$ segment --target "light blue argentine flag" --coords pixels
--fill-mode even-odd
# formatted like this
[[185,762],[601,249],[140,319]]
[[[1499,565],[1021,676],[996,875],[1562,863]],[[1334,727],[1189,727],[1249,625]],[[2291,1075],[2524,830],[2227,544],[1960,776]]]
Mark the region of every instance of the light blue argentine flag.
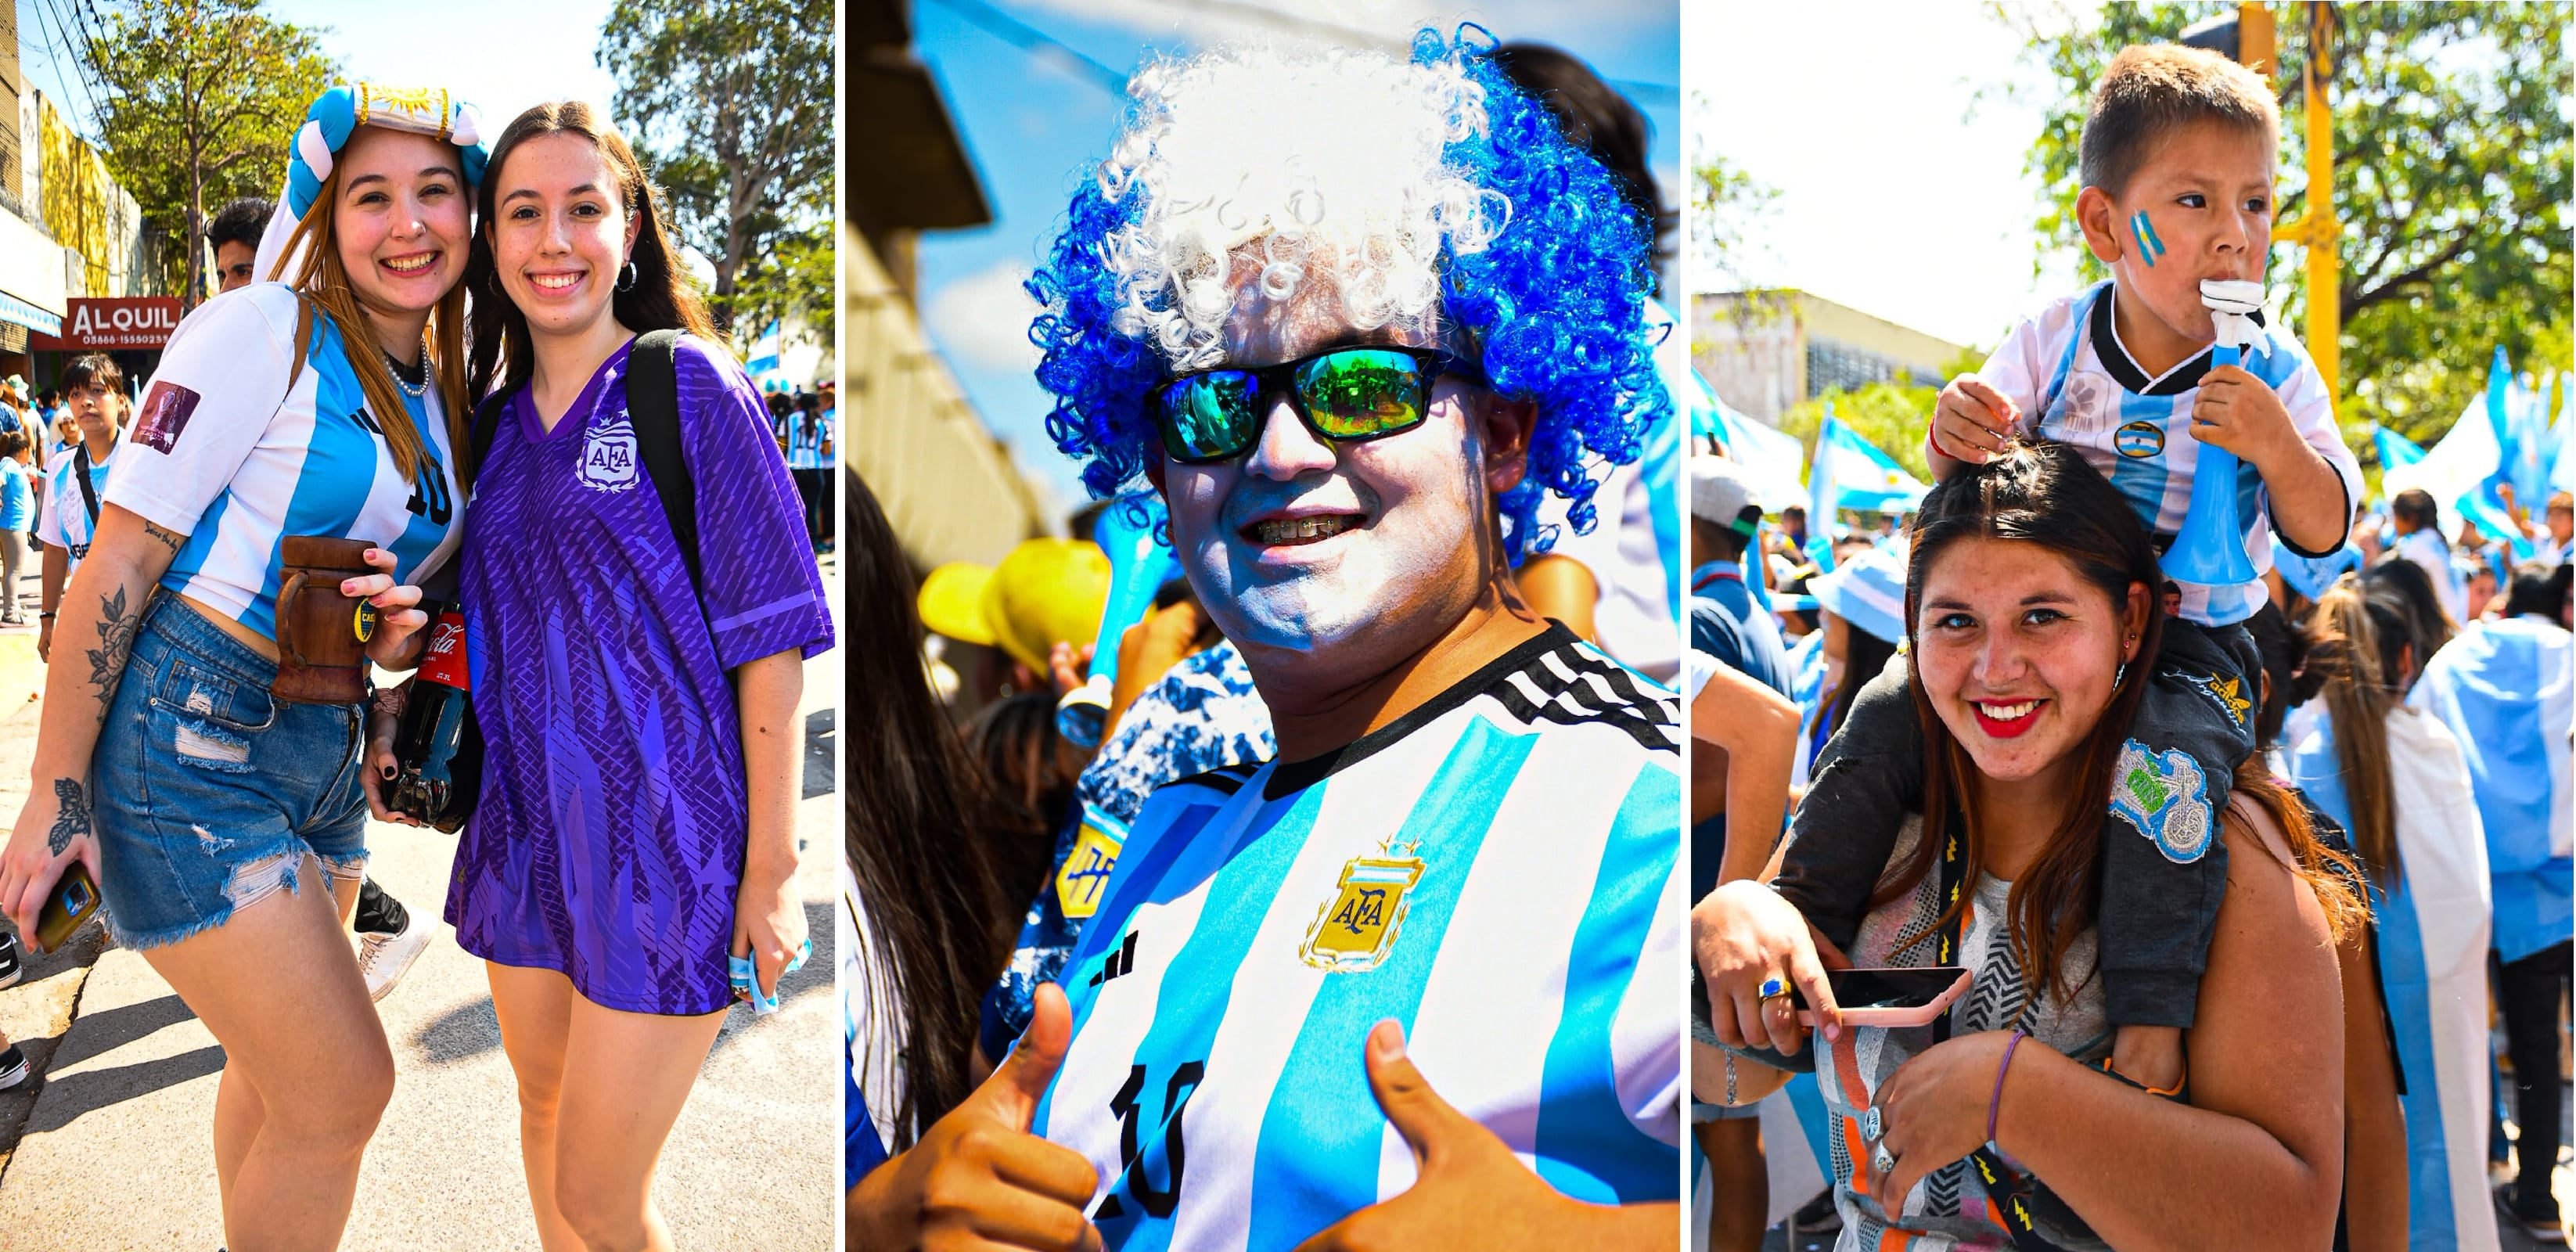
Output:
[[[2404,1089],[2411,1252],[2497,1247],[2497,1233],[2481,1166],[2488,1123],[2489,1081],[2484,990],[2491,929],[2488,865],[2458,741],[2430,716],[2396,709],[2387,718],[2392,827],[2402,872],[2395,891],[2371,888],[2378,974]],[[2319,702],[2302,711],[2287,754],[2293,780],[2319,809],[2350,830],[2353,819],[2332,722]]]
[[1101,903],[1065,969],[1075,1037],[1032,1129],[1089,1157],[1104,1183],[1094,1215],[1111,1248],[1283,1249],[1414,1182],[1414,1158],[1371,1096],[1363,1059],[1365,1035],[1382,1018],[1405,1025],[1410,1055],[1441,1097],[1494,1132],[1553,1188],[1582,1201],[1612,1203],[1679,1199],[1679,913],[1686,905],[1679,837],[1678,702],[1556,627],[1394,723],[1318,761],[1223,770],[1161,788],[1138,817]]

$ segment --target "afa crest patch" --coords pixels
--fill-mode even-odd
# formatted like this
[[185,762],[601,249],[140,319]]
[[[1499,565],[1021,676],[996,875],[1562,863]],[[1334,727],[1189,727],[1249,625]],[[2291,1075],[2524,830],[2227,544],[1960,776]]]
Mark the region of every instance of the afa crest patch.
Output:
[[1420,880],[1428,866],[1417,856],[1389,854],[1356,857],[1346,864],[1339,878],[1336,894],[1320,908],[1298,954],[1306,964],[1332,972],[1365,972],[1383,965],[1397,937],[1408,906],[1407,894]]
[[2246,724],[2252,705],[2243,690],[2244,683],[2238,678],[2213,675],[2190,680],[2193,685],[2207,695],[2240,727]]
[[611,493],[622,492],[635,486],[638,479],[637,441],[631,423],[621,414],[618,418],[587,432],[579,469],[579,480],[590,489]]
[[2177,749],[2154,754],[2133,738],[2124,743],[2114,769],[2110,811],[2156,843],[2165,858],[2179,864],[2193,863],[2205,855],[2214,834],[2215,814],[2206,794],[2206,780],[2197,762]]
[[1068,856],[1053,881],[1061,912],[1068,919],[1088,919],[1096,912],[1123,845],[1127,829],[1114,818],[1085,803],[1083,818]]

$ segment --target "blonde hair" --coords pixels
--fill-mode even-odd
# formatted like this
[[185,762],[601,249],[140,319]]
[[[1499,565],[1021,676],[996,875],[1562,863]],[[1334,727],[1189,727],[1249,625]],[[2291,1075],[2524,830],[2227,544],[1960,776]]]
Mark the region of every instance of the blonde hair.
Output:
[[[312,204],[291,233],[269,279],[287,282],[297,295],[300,306],[290,387],[309,356],[316,318],[326,316],[340,329],[345,355],[383,432],[390,455],[405,482],[414,485],[425,445],[370,329],[373,320],[355,294],[337,250],[335,228],[339,170],[321,182]],[[442,398],[451,450],[465,447],[470,409],[466,388],[465,285],[461,279],[435,303],[428,325],[426,363]],[[301,262],[290,279],[283,272],[301,251]],[[461,158],[457,168],[460,196],[466,192]],[[462,484],[464,466],[449,467]]]

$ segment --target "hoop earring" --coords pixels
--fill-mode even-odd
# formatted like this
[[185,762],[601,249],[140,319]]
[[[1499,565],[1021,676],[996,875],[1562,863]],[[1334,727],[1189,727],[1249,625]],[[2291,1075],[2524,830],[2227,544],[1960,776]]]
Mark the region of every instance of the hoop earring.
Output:
[[631,290],[635,282],[637,274],[637,269],[634,263],[630,260],[622,265],[618,279],[615,285],[615,290],[621,292]]

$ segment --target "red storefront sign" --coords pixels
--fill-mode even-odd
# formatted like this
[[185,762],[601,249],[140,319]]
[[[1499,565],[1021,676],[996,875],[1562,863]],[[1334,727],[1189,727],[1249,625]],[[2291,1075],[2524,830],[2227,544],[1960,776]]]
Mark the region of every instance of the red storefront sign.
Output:
[[31,333],[30,348],[36,351],[88,351],[161,349],[181,318],[181,301],[174,297],[136,297],[94,298],[70,297],[61,338]]

